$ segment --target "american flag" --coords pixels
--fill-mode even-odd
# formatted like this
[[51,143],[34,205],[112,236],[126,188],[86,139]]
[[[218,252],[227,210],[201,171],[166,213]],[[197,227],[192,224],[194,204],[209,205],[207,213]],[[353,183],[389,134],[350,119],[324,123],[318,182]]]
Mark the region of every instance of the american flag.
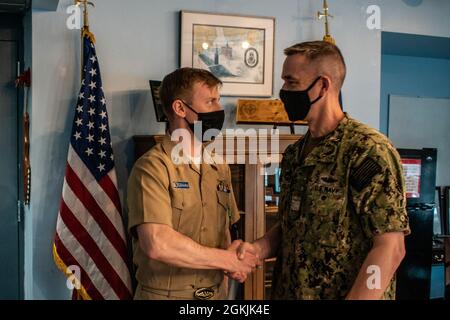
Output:
[[84,63],[82,83],[78,98],[70,140],[66,170],[57,222],[53,251],[56,264],[76,286],[78,296],[84,299],[131,299],[132,293],[125,234],[122,219],[122,212],[118,189],[104,93],[92,34],[85,32],[83,38]]

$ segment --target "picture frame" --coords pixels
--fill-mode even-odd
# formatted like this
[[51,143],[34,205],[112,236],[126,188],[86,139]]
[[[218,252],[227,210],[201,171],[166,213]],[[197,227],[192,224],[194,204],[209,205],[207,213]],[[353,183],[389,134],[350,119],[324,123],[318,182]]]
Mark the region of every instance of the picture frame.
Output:
[[275,27],[275,17],[263,17],[230,15],[202,12],[180,11],[180,67],[194,67],[208,70],[218,77],[223,83],[221,90],[221,95],[226,96],[251,97],[271,97],[273,93],[273,78]]
[[163,107],[160,98],[159,93],[159,89],[161,85],[162,81],[154,80],[149,80],[150,87],[152,96],[152,99],[155,111],[157,122],[167,122],[168,120],[163,110]]

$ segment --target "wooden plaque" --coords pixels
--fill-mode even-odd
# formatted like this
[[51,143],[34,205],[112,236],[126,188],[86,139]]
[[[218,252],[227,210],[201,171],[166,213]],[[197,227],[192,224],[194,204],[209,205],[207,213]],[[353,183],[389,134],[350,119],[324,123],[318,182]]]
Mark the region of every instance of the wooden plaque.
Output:
[[282,101],[277,99],[270,100],[266,99],[262,100],[250,99],[238,99],[237,103],[236,122],[238,124],[247,124],[251,123],[256,124],[275,124],[279,126],[288,126],[293,123],[297,125],[306,125],[307,121],[298,121],[292,122],[289,120]]

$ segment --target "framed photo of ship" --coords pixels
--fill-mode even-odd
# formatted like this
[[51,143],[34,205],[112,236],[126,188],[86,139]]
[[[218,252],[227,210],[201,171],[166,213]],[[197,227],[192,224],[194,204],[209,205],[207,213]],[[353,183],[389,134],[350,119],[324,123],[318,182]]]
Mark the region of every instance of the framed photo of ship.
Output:
[[180,67],[194,67],[208,70],[218,77],[223,83],[221,94],[227,96],[270,97],[273,92],[273,63],[275,18],[266,17],[236,16],[219,14],[185,11],[180,12],[181,22]]

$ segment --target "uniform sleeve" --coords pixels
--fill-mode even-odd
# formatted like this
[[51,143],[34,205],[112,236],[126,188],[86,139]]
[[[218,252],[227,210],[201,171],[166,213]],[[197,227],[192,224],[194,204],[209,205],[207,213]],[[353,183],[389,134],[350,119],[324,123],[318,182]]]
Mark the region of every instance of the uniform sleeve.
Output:
[[228,165],[227,167],[227,178],[229,182],[230,180],[230,202],[231,218],[230,225],[235,224],[240,218],[240,216],[239,211],[237,206],[231,181],[231,171]]
[[133,236],[135,236],[134,229],[137,226],[144,223],[153,223],[164,224],[172,226],[172,215],[171,202],[169,192],[169,180],[165,165],[162,159],[154,158],[142,158],[135,164],[128,181],[128,193],[127,201],[129,212],[128,228]]
[[399,156],[397,152],[392,146],[388,145],[377,144],[371,148],[368,152],[361,156],[352,168],[350,174],[350,187],[353,203],[357,212],[360,217],[362,227],[368,238],[389,232],[404,232],[407,236],[410,232],[406,208],[406,196],[404,179]]

